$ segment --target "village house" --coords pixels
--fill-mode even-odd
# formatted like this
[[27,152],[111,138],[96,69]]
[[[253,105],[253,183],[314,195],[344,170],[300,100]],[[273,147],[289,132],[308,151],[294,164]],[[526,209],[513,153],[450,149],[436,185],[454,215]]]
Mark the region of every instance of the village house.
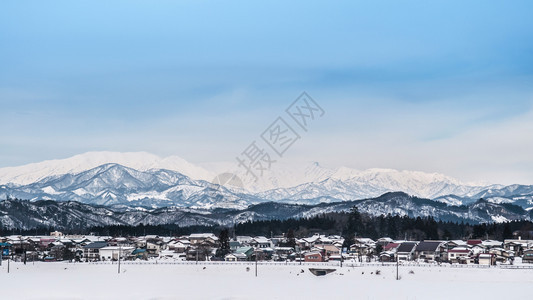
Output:
[[480,239],[469,239],[471,240],[467,240],[467,242],[466,242],[468,246],[482,245],[483,241]]
[[400,243],[396,243],[392,242],[383,247],[383,251],[379,254],[379,260],[382,262],[388,262],[395,261],[396,259],[396,253],[397,249],[400,245]]
[[467,247],[467,245],[466,241],[458,240],[450,240],[452,241],[447,241],[447,246],[448,250],[458,247]]
[[101,248],[100,247],[99,252],[100,260],[104,261],[107,260],[115,260],[115,261],[119,259],[124,259],[130,256],[135,249],[134,247],[124,246],[126,247],[116,246],[109,246]]
[[234,252],[237,248],[244,246],[245,245],[241,244],[242,243],[236,240],[231,240],[229,241],[230,251]]
[[415,258],[428,262],[429,261],[438,261],[436,262],[442,261],[442,256],[445,252],[446,248],[445,243],[441,241],[424,241],[415,246],[414,254]]
[[372,239],[366,238],[356,238],[354,244],[350,245],[349,252],[351,254],[357,255],[357,257],[365,256],[374,254],[375,248],[375,243]]
[[508,239],[504,240],[504,249],[512,251],[514,251],[516,256],[521,256],[523,255],[523,251],[529,249],[533,249],[533,240],[524,240],[519,237],[518,239]]
[[146,242],[146,246],[145,248],[149,257],[158,257],[162,248],[162,246],[160,242],[156,242],[148,241]]
[[177,253],[185,253],[190,247],[190,242],[187,240],[177,240],[173,241],[172,241],[167,244],[168,249]]
[[236,236],[234,240],[240,243],[242,247],[243,246],[249,246],[253,239],[251,236]]
[[452,249],[448,250],[448,261],[452,263],[468,263],[469,258],[472,254],[471,250],[465,247],[457,247]]
[[326,256],[327,257],[338,255],[340,255],[342,248],[335,244],[316,244],[315,247],[323,249]]
[[338,236],[327,236],[318,234],[314,234],[313,236],[300,239],[296,239],[296,243],[299,248],[305,250],[311,249],[313,246],[318,245],[327,245],[334,244],[339,247],[343,244],[344,240],[342,237]]
[[274,252],[275,251],[271,248],[255,248],[254,250],[254,254],[255,260],[259,260],[262,261],[267,260],[271,260]]
[[130,257],[132,260],[139,259],[146,260],[148,259],[148,255],[147,254],[146,249],[138,249],[140,248],[133,250],[131,254],[130,253]]
[[469,246],[468,247],[472,253],[473,256],[476,256],[482,253],[486,253],[487,250],[483,244],[475,244],[477,245]]
[[402,242],[397,249],[396,253],[398,261],[399,260],[410,261],[414,259],[414,252],[417,245],[417,242]]
[[487,252],[490,254],[494,255],[496,262],[503,263],[511,262],[511,264],[514,260],[514,252],[509,250],[505,250],[504,248],[492,248]]
[[478,255],[478,264],[481,265],[495,265],[496,261],[496,259],[495,255],[488,253],[483,253]]
[[253,239],[249,242],[249,245],[255,248],[272,248],[273,246],[273,245],[270,239],[267,238],[262,236],[258,236],[258,237],[251,238]]
[[523,250],[522,261],[524,263],[533,263],[533,249]]
[[224,261],[231,262],[235,262],[237,261],[237,257],[234,254],[230,253],[231,254],[227,254],[224,258]]
[[307,262],[323,262],[324,260],[323,254],[321,252],[315,251],[313,252],[308,252],[304,254],[304,261]]
[[202,233],[198,234],[192,234],[189,236],[189,240],[191,244],[192,245],[203,244],[207,243],[211,245],[216,245],[218,242],[218,238],[215,234],[211,233]]
[[389,244],[394,242],[394,240],[388,237],[381,237],[383,238],[379,238],[376,242],[376,245],[380,245],[380,246],[384,247]]
[[294,249],[291,247],[274,247],[273,259],[276,261],[283,261],[289,259],[290,256],[294,254]]
[[499,248],[503,247],[503,243],[501,241],[489,240],[484,240],[482,243],[485,249]]
[[83,258],[87,261],[95,261],[100,260],[100,255],[99,251],[103,248],[108,246],[107,242],[93,242],[83,247]]
[[382,251],[379,255],[379,261],[384,262],[391,262],[396,261],[396,255],[395,257],[396,252],[390,251]]

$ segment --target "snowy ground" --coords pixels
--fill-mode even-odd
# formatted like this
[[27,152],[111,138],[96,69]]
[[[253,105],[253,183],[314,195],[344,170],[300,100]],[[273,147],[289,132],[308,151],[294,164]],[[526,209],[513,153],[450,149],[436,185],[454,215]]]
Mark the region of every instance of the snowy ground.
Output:
[[[336,267],[337,272],[321,277],[316,277],[307,270],[311,266],[287,265],[259,265],[257,278],[254,265],[236,264],[188,264],[123,264],[121,273],[117,274],[117,265],[105,264],[31,263],[26,265],[11,262],[9,275],[6,260],[0,268],[1,295],[3,299],[94,299],[310,299],[451,299],[509,299],[514,296],[525,299],[529,297],[527,291],[533,284],[533,269],[467,268],[400,266],[401,281],[396,280],[396,268],[391,266]],[[376,270],[380,270],[381,275],[376,275]]]

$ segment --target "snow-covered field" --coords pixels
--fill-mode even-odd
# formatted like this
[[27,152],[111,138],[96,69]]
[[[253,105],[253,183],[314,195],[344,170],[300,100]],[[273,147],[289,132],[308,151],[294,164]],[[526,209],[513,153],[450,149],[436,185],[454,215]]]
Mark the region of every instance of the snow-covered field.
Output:
[[[0,270],[1,294],[2,299],[267,299],[459,299],[511,299],[511,297],[528,298],[528,290],[533,284],[533,269],[467,268],[400,266],[399,273],[402,280],[396,281],[396,268],[392,266],[335,267],[337,271],[326,276],[316,277],[309,272],[309,265],[281,265],[267,264],[258,266],[258,277],[255,277],[255,266],[251,264],[123,264],[121,274],[117,273],[117,265],[101,264],[45,263],[41,262],[33,264],[11,263],[9,275],[7,271],[7,264],[5,260]],[[376,275],[376,270],[380,270],[380,275]]]

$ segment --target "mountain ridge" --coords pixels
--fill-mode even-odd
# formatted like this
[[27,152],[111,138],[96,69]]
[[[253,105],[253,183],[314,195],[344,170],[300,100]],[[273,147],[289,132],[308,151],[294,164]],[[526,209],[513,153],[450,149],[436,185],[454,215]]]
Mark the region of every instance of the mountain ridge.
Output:
[[330,212],[346,212],[355,206],[362,212],[377,216],[388,214],[413,217],[432,217],[436,220],[458,222],[467,222],[471,224],[501,222],[516,220],[531,220],[533,213],[513,204],[495,204],[484,200],[480,200],[465,206],[452,206],[426,199],[410,196],[404,192],[385,193],[378,198],[350,201],[330,203],[321,203],[314,205],[304,205],[275,202],[267,202],[251,205],[244,209],[220,209],[208,210],[173,207],[166,207],[153,209],[123,208],[119,209],[100,205],[91,205],[73,201],[60,202],[48,200],[41,200],[33,202],[25,200],[11,199],[0,201],[0,222],[3,229],[31,229],[39,227],[50,227],[62,230],[73,230],[106,225],[126,225],[135,226],[141,224],[159,225],[166,224],[176,224],[180,226],[207,225],[218,225],[227,226],[248,221],[269,220],[284,220],[292,218],[307,218]]
[[[0,185],[0,198],[14,197],[35,201],[40,200],[77,201],[88,204],[156,208],[170,206],[198,209],[213,209],[220,208],[243,209],[254,204],[271,201],[299,204],[331,203],[374,198],[389,192],[402,191],[411,195],[457,206],[470,204],[482,198],[492,203],[514,203],[525,209],[533,209],[533,186],[521,185],[503,186],[499,185],[479,186],[472,184],[464,184],[454,178],[436,173],[427,173],[415,171],[401,171],[390,169],[372,169],[361,171],[342,167],[335,170],[325,168],[316,162],[304,167],[305,178],[312,181],[289,187],[280,187],[268,190],[253,190],[227,185],[218,185],[203,179],[195,179],[187,175],[203,169],[196,169],[180,159],[174,158],[179,164],[169,165],[173,168],[186,168],[186,173],[165,168],[153,168],[168,161],[144,152],[138,153],[93,152],[64,160],[43,162],[36,167],[37,173],[32,177],[40,180],[25,184],[5,183],[7,179],[23,175],[36,165],[27,165],[15,172],[11,169],[0,169],[0,178],[4,184]],[[127,163],[136,165],[138,169],[114,162],[102,164],[90,169],[84,168],[101,161],[113,160],[118,156],[122,157],[118,161],[132,160]],[[82,171],[62,173],[67,170],[79,169]],[[45,170],[53,173],[43,177]],[[144,162],[136,162],[142,158]]]

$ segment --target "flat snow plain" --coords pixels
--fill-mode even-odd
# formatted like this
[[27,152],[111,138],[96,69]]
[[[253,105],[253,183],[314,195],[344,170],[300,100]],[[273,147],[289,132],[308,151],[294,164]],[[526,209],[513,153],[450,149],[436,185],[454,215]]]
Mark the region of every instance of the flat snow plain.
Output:
[[[399,271],[402,280],[396,281],[396,266],[354,266],[334,267],[337,271],[326,276],[316,277],[309,272],[308,268],[317,266],[307,265],[262,264],[258,266],[258,277],[255,277],[255,264],[228,263],[216,264],[121,264],[122,272],[118,274],[116,264],[92,264],[80,263],[44,262],[23,264],[11,262],[9,275],[7,271],[7,261],[0,267],[1,299],[429,299],[510,299],[515,297],[523,299],[530,298],[530,290],[533,285],[533,269],[473,268],[458,268],[431,266],[400,266]],[[376,275],[376,270],[380,270],[380,275]]]

